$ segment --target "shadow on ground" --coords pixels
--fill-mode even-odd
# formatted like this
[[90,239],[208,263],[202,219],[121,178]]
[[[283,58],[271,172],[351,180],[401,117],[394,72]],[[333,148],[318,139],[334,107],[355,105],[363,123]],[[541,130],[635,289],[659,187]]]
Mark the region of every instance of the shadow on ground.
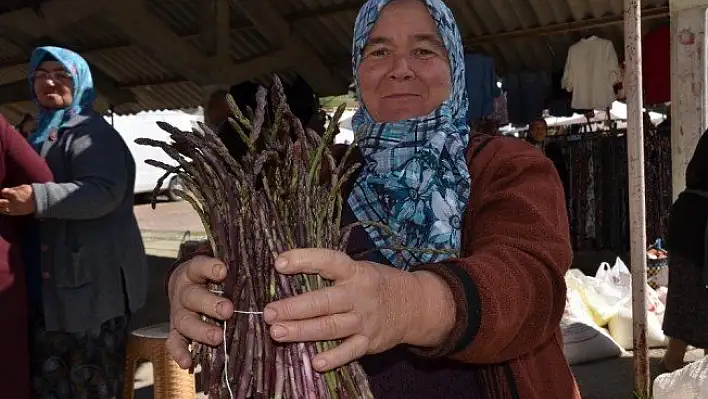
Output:
[[[633,394],[634,390],[633,357],[623,357],[572,366],[572,369],[580,389],[583,399],[635,398]],[[659,366],[661,359],[662,351],[650,350],[651,383],[659,374]]]
[[148,292],[145,306],[135,314],[133,316],[131,321],[132,325],[132,330],[150,325],[169,321],[169,303],[166,295],[165,286],[165,278],[166,274],[175,261],[175,258],[148,256],[149,273]]

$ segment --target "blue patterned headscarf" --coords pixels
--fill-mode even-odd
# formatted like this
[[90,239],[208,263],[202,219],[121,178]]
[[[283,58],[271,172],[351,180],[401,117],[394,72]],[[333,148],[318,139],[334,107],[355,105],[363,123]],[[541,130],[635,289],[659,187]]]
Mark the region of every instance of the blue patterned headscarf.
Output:
[[[452,76],[452,88],[449,98],[430,114],[418,118],[390,123],[376,123],[363,104],[351,120],[364,160],[364,166],[347,201],[359,221],[385,224],[395,235],[369,224],[366,229],[374,244],[394,266],[406,270],[415,264],[439,261],[451,257],[450,251],[459,251],[462,216],[470,194],[470,180],[465,154],[469,136],[466,115],[468,101],[465,85],[463,47],[460,33],[451,11],[441,0],[423,0],[437,26],[448,55]],[[361,9],[355,24],[352,59],[355,82],[358,91],[358,69],[370,34],[382,9],[393,0],[368,0]],[[426,253],[391,250],[402,247],[433,250]]]
[[[29,80],[33,98],[39,109],[38,125],[34,133],[29,137],[29,141],[38,151],[53,131],[57,131],[73,118],[79,115],[86,115],[92,111],[92,104],[96,95],[89,66],[85,60],[75,52],[59,47],[46,46],[37,48],[33,52],[30,63],[30,75]],[[62,64],[67,72],[73,77],[73,99],[69,108],[61,109],[44,109],[37,99],[34,89],[33,75],[41,63],[49,60],[55,60]]]

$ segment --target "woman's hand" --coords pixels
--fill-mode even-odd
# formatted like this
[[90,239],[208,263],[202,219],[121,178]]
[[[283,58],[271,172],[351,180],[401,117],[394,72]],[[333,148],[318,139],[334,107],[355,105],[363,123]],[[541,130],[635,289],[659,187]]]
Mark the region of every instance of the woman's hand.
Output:
[[8,215],[22,216],[35,213],[36,208],[33,189],[31,185],[22,185],[15,187],[2,189],[0,193],[0,213]]
[[[428,347],[438,346],[448,336],[455,321],[455,303],[450,289],[440,277],[428,272],[404,272],[391,267],[368,262],[356,262],[342,252],[320,249],[298,249],[281,254],[276,261],[276,269],[282,274],[317,274],[334,282],[333,286],[274,302],[266,306],[263,317],[270,326],[271,337],[278,342],[294,342],[344,340],[339,346],[316,356],[313,360],[313,368],[322,372],[341,366],[368,354],[380,353],[400,344]],[[191,366],[188,338],[214,346],[222,343],[222,332],[220,328],[201,321],[200,313],[223,321],[233,315],[234,307],[229,301],[208,291],[207,283],[224,281],[227,267],[215,259],[199,256],[177,267],[170,278],[168,288],[171,329],[167,342],[167,349],[175,361],[183,368]]]
[[313,368],[322,372],[341,366],[368,354],[380,353],[400,344],[409,344],[417,346],[437,346],[449,335],[455,320],[455,306],[451,291],[442,279],[430,272],[408,273],[391,267],[368,262],[356,262],[342,252],[319,249],[300,249],[283,253],[276,261],[276,271],[285,274],[316,274],[335,282],[333,286],[278,301],[267,305],[264,311],[265,322],[271,325],[270,334],[275,341],[286,342],[320,341],[344,339],[342,343],[335,348],[317,355],[313,360]]
[[170,304],[170,325],[171,329],[166,344],[168,351],[174,360],[183,368],[188,368],[191,364],[191,356],[189,350],[189,339],[216,346],[222,342],[222,332],[220,328],[201,321],[200,313],[224,321],[233,315],[233,305],[227,300],[210,292],[207,288],[207,284],[211,282],[217,283],[225,280],[227,268],[220,260],[198,256],[178,266],[171,275],[168,285],[168,293]]

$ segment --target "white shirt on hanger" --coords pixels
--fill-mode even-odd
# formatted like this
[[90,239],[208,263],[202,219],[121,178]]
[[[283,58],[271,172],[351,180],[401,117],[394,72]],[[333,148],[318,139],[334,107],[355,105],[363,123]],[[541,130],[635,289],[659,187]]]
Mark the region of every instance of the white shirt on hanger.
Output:
[[620,80],[620,71],[617,54],[611,41],[594,36],[581,40],[570,47],[561,84],[567,91],[572,92],[572,108],[577,109],[604,109],[610,106],[615,101],[614,84]]

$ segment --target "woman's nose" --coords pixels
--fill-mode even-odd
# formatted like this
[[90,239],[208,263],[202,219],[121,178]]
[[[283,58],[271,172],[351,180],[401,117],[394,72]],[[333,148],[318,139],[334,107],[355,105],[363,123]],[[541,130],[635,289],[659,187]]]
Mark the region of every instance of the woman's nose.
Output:
[[399,56],[394,59],[391,69],[389,73],[389,78],[393,80],[407,80],[412,79],[415,75],[414,71],[411,69],[410,64],[408,60],[405,56]]

